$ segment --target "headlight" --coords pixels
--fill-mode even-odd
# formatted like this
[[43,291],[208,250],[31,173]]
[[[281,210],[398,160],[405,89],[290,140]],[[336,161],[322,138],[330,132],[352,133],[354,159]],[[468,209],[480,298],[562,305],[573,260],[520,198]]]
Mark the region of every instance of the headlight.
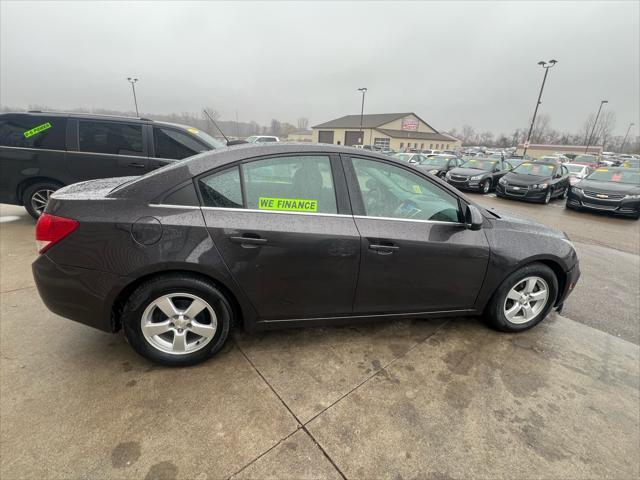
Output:
[[572,189],[571,189],[573,193],[582,193],[582,189],[577,187],[572,187]]
[[438,174],[438,170],[436,169],[432,170],[431,170],[427,173],[433,174],[431,175],[436,175]]
[[624,199],[640,199],[640,194],[633,194],[631,195],[625,195]]
[[499,183],[499,184],[503,185],[507,185],[508,183],[506,179],[504,178],[500,178]]
[[547,183],[540,183],[542,184],[537,184],[533,185],[533,188],[536,189],[545,189],[549,186],[548,185]]
[[470,180],[481,180],[483,177],[483,175],[478,175],[470,177]]

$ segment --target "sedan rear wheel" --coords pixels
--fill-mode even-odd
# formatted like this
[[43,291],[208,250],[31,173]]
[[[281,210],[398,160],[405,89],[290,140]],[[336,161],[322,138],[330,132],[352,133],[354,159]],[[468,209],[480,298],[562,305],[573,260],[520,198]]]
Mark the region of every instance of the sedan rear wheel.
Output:
[[554,272],[544,264],[534,263],[518,270],[507,277],[494,294],[487,308],[488,322],[498,330],[509,332],[515,332],[529,329],[545,318],[555,302],[558,290],[558,280]]
[[139,354],[157,363],[170,366],[184,366],[198,363],[212,356],[222,348],[228,336],[233,320],[233,311],[227,298],[215,285],[203,278],[186,274],[168,274],[153,279],[140,285],[129,298],[123,310],[122,321],[127,340]]
[[37,219],[41,216],[48,204],[50,197],[56,190],[60,188],[59,184],[48,182],[43,182],[32,185],[25,190],[23,197],[23,204],[28,212],[33,218]]

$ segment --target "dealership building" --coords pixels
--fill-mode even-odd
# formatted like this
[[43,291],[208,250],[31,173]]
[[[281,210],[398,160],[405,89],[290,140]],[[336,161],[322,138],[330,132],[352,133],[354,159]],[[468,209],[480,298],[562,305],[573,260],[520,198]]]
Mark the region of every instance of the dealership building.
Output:
[[[583,155],[582,154],[596,155],[598,156],[602,155],[603,147],[594,145],[590,146],[568,145],[531,144],[529,144],[526,151],[528,157],[535,158],[551,155],[555,153]],[[523,155],[525,144],[519,144],[515,153],[517,155]]]
[[424,149],[439,150],[451,150],[461,147],[461,141],[449,135],[437,131],[414,113],[392,113],[388,114],[375,114],[359,115],[348,115],[312,127],[312,142],[341,145],[371,145],[381,148],[389,148],[397,151],[409,148],[424,150]]

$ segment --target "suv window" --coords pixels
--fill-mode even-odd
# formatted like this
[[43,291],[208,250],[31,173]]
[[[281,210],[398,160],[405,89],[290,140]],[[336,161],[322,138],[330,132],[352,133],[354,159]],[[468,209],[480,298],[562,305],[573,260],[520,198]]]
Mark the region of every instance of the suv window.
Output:
[[183,159],[208,150],[208,148],[187,134],[179,131],[175,129],[159,127],[154,127],[153,130],[155,153],[155,157],[169,159]]
[[79,150],[83,152],[99,153],[121,155],[142,156],[143,152],[142,125],[138,125],[123,123],[80,120],[78,133],[79,135]]
[[247,208],[265,210],[294,211],[317,213],[337,213],[336,201],[329,156],[313,156],[292,156],[263,159],[244,164],[242,168],[244,185],[246,192]]
[[232,167],[232,168],[203,177],[198,181],[204,207],[243,208],[242,194],[240,182],[239,167]]
[[14,114],[10,115],[0,115],[0,146],[7,146],[27,148],[47,149],[62,150],[66,150],[66,118],[25,114]]
[[356,175],[366,216],[451,222],[460,222],[459,207],[457,198],[429,181],[400,167],[377,161],[354,158],[353,165]]

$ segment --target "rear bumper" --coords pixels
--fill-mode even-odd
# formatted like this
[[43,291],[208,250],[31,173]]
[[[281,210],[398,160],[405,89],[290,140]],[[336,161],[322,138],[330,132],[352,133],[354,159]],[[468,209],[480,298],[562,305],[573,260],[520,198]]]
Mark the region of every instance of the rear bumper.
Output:
[[111,332],[115,330],[111,316],[111,306],[114,292],[119,291],[126,283],[124,278],[110,273],[56,264],[46,255],[41,255],[32,263],[32,270],[37,289],[43,301],[49,310],[56,314],[75,321],[104,331]]

